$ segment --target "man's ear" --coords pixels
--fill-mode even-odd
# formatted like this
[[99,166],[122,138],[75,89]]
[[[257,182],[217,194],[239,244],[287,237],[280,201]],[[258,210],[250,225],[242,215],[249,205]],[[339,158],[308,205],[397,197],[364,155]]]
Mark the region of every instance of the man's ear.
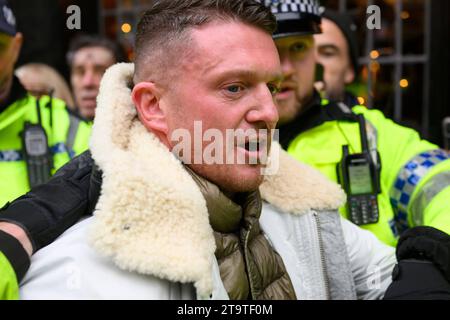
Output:
[[160,105],[160,92],[154,82],[139,82],[134,87],[132,93],[132,98],[137,110],[140,120],[147,129],[157,135],[160,139],[165,140],[168,133],[168,128],[165,115]]
[[353,82],[355,78],[355,73],[353,69],[354,68],[348,67],[346,71],[344,81],[345,79],[345,84],[349,84]]
[[12,46],[13,46],[12,51],[13,49],[14,60],[14,64],[16,63],[19,56],[23,41],[23,37],[22,33],[19,32],[14,36]]

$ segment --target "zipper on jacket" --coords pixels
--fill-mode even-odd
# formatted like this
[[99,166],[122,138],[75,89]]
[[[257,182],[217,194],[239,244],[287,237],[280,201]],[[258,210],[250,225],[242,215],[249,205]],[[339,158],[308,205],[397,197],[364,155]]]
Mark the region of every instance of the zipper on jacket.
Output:
[[256,300],[256,298],[254,295],[254,289],[253,282],[249,279],[251,279],[250,274],[250,266],[248,256],[248,243],[250,232],[250,228],[245,236],[244,243],[244,252],[246,267],[247,271],[247,275],[250,288],[250,292],[252,297],[252,300]]
[[326,295],[326,299],[329,300],[331,299],[330,295],[329,284],[329,280],[327,274],[325,259],[325,254],[323,245],[323,241],[321,231],[319,225],[319,218],[317,212],[314,212],[313,215],[316,222],[316,226],[318,235],[319,247],[321,257],[322,269],[323,276],[324,278]]

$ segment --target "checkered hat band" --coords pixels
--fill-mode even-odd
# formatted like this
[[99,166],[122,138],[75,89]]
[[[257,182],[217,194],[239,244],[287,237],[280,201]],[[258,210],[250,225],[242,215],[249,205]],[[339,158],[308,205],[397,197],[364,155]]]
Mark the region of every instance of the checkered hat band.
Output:
[[319,8],[320,8],[318,0],[266,0],[265,3],[266,6],[271,8],[272,13],[276,14],[283,13],[297,12],[300,13],[307,13],[319,16],[320,12]]

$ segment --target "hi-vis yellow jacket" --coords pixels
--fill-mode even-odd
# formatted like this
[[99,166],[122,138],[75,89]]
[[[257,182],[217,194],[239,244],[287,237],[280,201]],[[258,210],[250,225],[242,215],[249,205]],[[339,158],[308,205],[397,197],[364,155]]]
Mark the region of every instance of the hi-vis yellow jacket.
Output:
[[[409,227],[420,225],[428,225],[450,233],[450,154],[433,144],[421,139],[416,131],[399,125],[388,119],[378,110],[368,109],[363,106],[356,106],[351,109],[355,114],[361,114],[365,116],[370,148],[376,147],[380,155],[382,165],[380,181],[382,192],[378,196],[380,216],[378,223],[361,226],[373,232],[380,240],[390,245],[396,245],[399,233]],[[287,152],[299,160],[315,167],[331,179],[337,182],[336,166],[342,159],[342,145],[349,145],[350,153],[360,153],[361,149],[359,126],[357,122],[337,121],[328,121],[301,133],[288,144]],[[347,217],[346,209],[341,207],[342,216]]]
[[37,102],[40,108],[42,125],[47,134],[49,146],[53,156],[53,168],[52,173],[68,161],[74,156],[79,154],[87,149],[91,128],[91,124],[69,113],[63,101],[45,96],[38,100],[29,94],[12,103],[0,115],[0,208],[8,202],[24,194],[30,189],[28,179],[27,167],[23,157],[21,133],[26,122],[38,124]]

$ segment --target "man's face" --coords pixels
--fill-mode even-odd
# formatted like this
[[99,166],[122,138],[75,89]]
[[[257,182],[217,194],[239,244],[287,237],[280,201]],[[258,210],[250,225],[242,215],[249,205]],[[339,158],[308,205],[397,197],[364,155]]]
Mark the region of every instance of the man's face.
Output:
[[[192,44],[188,44],[192,51],[179,62],[179,73],[160,102],[165,113],[168,129],[168,140],[174,131],[180,128],[188,129],[194,142],[194,121],[201,121],[202,133],[209,129],[217,129],[226,138],[226,129],[256,129],[274,129],[279,118],[273,97],[281,81],[280,64],[276,48],[270,35],[256,28],[238,22],[214,22],[191,31]],[[254,190],[259,186],[263,179],[261,172],[262,164],[189,164],[196,173],[221,187],[225,192],[242,192]],[[265,150],[251,151],[244,145],[232,145],[231,149],[223,148],[224,156],[230,152],[244,156],[247,160]],[[202,150],[212,142],[201,142]],[[265,145],[266,151],[270,146],[270,137]],[[176,142],[170,141],[170,149]]]
[[280,93],[276,95],[276,99],[279,115],[279,123],[282,124],[291,121],[299,112],[302,107],[309,102],[313,94],[314,77],[315,69],[314,38],[310,35],[305,36],[294,36],[277,39],[275,41],[279,53],[284,79]]
[[17,60],[19,54],[22,41],[22,35],[19,33],[13,37],[3,33],[0,33],[0,101],[5,99],[8,97],[12,79],[14,66]]
[[76,106],[82,116],[88,119],[93,119],[95,115],[96,102],[96,98],[98,94],[101,79],[106,69],[116,62],[115,61],[113,54],[105,48],[101,47],[85,47],[76,52],[73,58],[71,70],[71,83],[73,90]]
[[354,72],[350,63],[348,47],[345,37],[338,27],[331,21],[327,19],[322,19],[322,34],[315,35],[317,61],[324,66],[324,75],[325,89],[327,98],[334,100],[341,101],[344,95],[345,85],[351,83],[354,79]]

